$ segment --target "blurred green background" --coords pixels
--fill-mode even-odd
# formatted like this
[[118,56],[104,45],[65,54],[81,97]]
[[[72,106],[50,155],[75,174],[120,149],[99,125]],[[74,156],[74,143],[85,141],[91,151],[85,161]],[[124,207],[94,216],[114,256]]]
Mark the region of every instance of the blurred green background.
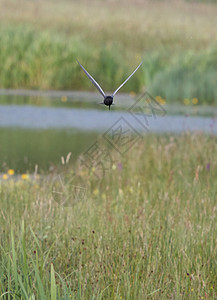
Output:
[[86,77],[75,60],[76,57],[107,91],[113,91],[143,59],[142,71],[137,72],[134,77],[121,91],[126,92],[141,92],[146,88],[155,96],[160,96],[169,103],[179,102],[185,104],[186,100],[195,98],[198,104],[215,104],[217,100],[217,10],[216,1],[171,1],[167,0],[143,1],[107,1],[93,0],[89,6],[87,1],[60,1],[0,0],[0,88],[9,88],[86,90],[95,91],[95,89]]

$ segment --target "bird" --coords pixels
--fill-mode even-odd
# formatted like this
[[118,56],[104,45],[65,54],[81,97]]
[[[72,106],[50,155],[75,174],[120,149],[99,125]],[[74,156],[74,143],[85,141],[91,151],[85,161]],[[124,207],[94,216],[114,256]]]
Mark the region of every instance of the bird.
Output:
[[137,67],[125,81],[118,87],[112,95],[106,95],[102,88],[101,87],[96,81],[87,71],[81,64],[76,58],[76,60],[87,76],[90,80],[95,86],[104,98],[103,102],[99,103],[104,105],[109,106],[109,111],[111,105],[114,105],[113,102],[114,97],[116,94],[124,85],[134,74],[139,68],[142,64],[143,62],[140,63]]

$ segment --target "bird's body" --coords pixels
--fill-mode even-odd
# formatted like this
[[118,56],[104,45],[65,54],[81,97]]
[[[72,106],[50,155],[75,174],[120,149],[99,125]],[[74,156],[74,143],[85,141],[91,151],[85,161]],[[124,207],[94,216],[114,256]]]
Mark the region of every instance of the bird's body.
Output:
[[100,104],[106,104],[104,105],[109,106],[109,110],[110,110],[110,106],[113,105],[113,100],[115,95],[123,86],[133,75],[138,69],[141,66],[142,62],[139,65],[129,77],[118,87],[112,95],[105,95],[104,91],[103,90],[100,86],[95,80],[86,70],[80,63],[77,59],[77,61],[80,66],[91,81],[93,83],[104,98],[104,101]]
[[109,111],[110,109],[110,107],[113,103],[113,97],[111,96],[105,96],[104,98],[104,102],[101,104],[106,104],[104,105],[109,106]]

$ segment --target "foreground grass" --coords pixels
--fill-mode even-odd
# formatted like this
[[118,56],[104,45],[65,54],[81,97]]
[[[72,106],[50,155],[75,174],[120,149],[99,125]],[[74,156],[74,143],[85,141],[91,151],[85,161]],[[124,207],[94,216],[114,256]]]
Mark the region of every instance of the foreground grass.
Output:
[[[2,299],[216,299],[217,294],[216,287],[217,280],[216,271],[216,204],[217,186],[216,181],[217,169],[216,152],[217,148],[216,137],[210,137],[200,134],[191,135],[186,133],[180,136],[147,136],[141,141],[136,143],[122,158],[114,150],[110,152],[114,161],[103,179],[99,180],[93,172],[97,174],[97,166],[89,173],[79,162],[71,169],[65,170],[62,179],[65,190],[63,199],[53,198],[52,187],[58,188],[56,181],[49,179],[38,184],[33,182],[4,183],[0,187],[1,230],[0,273],[0,288]],[[72,198],[64,207],[64,200],[70,192],[72,185],[86,187],[86,195],[72,204]]]

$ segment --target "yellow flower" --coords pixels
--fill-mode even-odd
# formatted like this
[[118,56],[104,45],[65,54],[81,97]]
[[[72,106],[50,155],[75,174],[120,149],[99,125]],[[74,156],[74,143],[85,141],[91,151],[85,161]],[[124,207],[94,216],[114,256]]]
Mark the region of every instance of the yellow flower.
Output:
[[122,198],[123,194],[123,190],[119,188],[119,194]]
[[13,169],[9,169],[8,172],[8,174],[12,176],[13,174],[14,176],[14,172],[15,173]]
[[191,104],[190,103],[190,100],[186,98],[184,100],[184,104],[187,105]]
[[157,102],[163,105],[166,103],[166,100],[164,99],[160,96],[156,96],[155,98]]
[[117,168],[115,164],[112,165],[112,170],[116,170],[116,168]]
[[4,179],[2,180],[7,180],[8,179],[8,175],[7,174],[3,174],[2,178]]
[[62,96],[61,98],[61,102],[65,102],[63,103],[67,102],[67,97],[66,96]]
[[97,189],[96,188],[93,192],[93,193],[96,197],[99,193],[99,190]]
[[197,98],[194,98],[193,97],[192,102],[194,105],[198,104],[198,99]]
[[131,90],[130,95],[132,97],[136,96],[136,94],[133,90],[132,92]]
[[22,174],[21,177],[24,181],[25,180],[29,179],[29,175],[27,174]]

